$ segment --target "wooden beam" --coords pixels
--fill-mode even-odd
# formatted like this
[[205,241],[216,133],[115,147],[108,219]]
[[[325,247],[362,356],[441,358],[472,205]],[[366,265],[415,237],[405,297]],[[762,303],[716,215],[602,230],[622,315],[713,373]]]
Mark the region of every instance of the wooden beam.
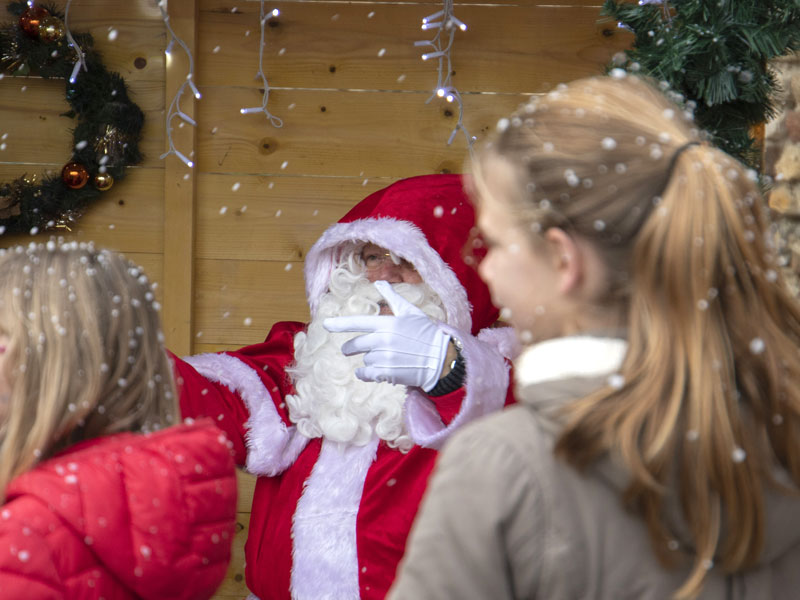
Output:
[[[163,317],[165,339],[168,347],[178,355],[190,354],[192,349],[193,304],[194,286],[193,276],[195,213],[195,172],[174,155],[166,157],[164,181],[164,230]],[[185,43],[191,52],[196,56],[196,41],[198,6],[196,0],[180,0],[169,3],[170,24],[175,32]],[[176,93],[185,82],[189,69],[188,56],[176,45],[166,64],[165,106],[169,107]],[[190,158],[194,155],[195,143],[195,128],[176,119],[172,121],[174,142],[180,152]],[[193,118],[195,114],[195,99],[188,87],[181,99],[181,111]]]

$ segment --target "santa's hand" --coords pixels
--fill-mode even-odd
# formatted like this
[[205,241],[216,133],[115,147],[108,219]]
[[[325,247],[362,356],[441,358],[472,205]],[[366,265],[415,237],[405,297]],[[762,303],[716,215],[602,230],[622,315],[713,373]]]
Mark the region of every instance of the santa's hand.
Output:
[[343,344],[342,350],[345,355],[364,353],[364,367],[357,368],[355,373],[358,378],[366,381],[385,382],[421,387],[426,393],[436,385],[443,367],[450,337],[419,309],[394,291],[388,282],[376,281],[375,286],[388,303],[393,312],[393,316],[351,316],[327,318],[322,325],[331,332],[365,332],[366,334],[352,339]]

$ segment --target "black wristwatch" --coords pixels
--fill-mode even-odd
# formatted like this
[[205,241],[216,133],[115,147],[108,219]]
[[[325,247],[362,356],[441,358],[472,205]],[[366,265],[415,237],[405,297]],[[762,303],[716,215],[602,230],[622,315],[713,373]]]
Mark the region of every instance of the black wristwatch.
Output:
[[456,358],[452,361],[450,371],[446,376],[441,378],[437,383],[427,394],[429,397],[436,397],[445,395],[457,390],[463,386],[466,370],[465,361],[461,352],[463,347],[460,341],[455,338],[451,337],[451,341],[456,349]]

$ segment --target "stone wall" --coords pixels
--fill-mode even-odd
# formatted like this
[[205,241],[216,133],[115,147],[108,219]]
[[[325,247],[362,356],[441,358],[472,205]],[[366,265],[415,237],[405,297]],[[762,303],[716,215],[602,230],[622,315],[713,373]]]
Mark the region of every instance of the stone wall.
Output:
[[773,179],[773,185],[768,197],[771,208],[776,212],[776,225],[781,256],[789,283],[796,295],[800,297],[800,54],[794,54],[774,60],[771,65],[777,76],[782,88],[778,109],[780,114],[765,127],[765,173]]

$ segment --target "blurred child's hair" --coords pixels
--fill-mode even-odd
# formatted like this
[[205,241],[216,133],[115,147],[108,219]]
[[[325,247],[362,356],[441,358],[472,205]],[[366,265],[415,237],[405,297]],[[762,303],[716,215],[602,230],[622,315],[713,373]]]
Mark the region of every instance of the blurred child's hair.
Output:
[[9,482],[42,460],[79,441],[123,431],[150,432],[176,423],[179,415],[171,364],[164,350],[157,303],[151,285],[143,271],[116,253],[73,242],[63,244],[52,240],[46,244],[34,244],[4,250],[0,258],[0,332],[9,338],[5,354],[5,377],[11,386],[8,398],[0,398],[0,503]]
[[597,302],[618,302],[626,315],[629,349],[619,373],[623,386],[610,386],[567,407],[567,426],[557,443],[556,452],[581,469],[609,452],[620,458],[633,476],[624,499],[645,518],[656,554],[668,565],[679,560],[664,514],[664,495],[676,493],[692,538],[692,571],[675,597],[686,598],[699,594],[709,565],[716,558],[726,572],[737,572],[755,564],[764,545],[764,488],[777,484],[771,466],[781,464],[800,485],[800,309],[784,284],[768,230],[768,212],[757,186],[755,173],[701,139],[688,111],[671,101],[648,81],[616,72],[616,76],[577,80],[523,107],[505,123],[491,146],[480,153],[474,165],[476,190],[485,189],[481,178],[492,157],[511,164],[515,179],[510,197],[502,199],[534,239],[551,226],[592,242],[611,272],[607,294]]

